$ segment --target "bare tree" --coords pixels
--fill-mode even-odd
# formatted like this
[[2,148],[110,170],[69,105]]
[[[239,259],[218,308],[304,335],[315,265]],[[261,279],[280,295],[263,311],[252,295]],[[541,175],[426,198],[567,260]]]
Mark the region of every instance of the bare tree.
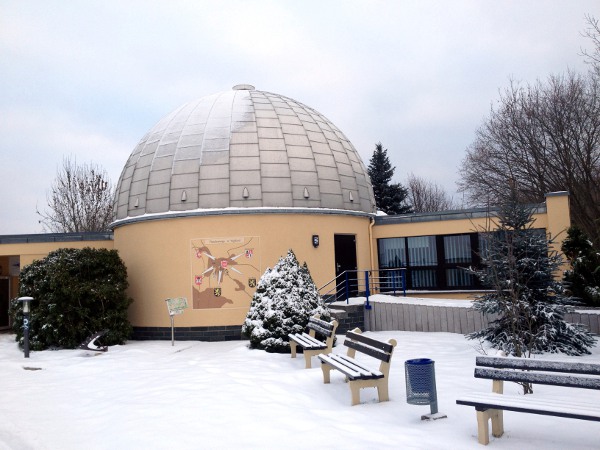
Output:
[[591,65],[597,76],[600,75],[600,25],[598,19],[597,19],[591,15],[586,15],[585,18],[588,25],[587,29],[581,34],[585,37],[589,39],[594,47],[592,51],[582,49],[582,55],[586,58],[586,62]]
[[47,196],[49,210],[44,212],[36,211],[41,218],[40,222],[46,231],[57,232],[83,232],[106,231],[112,220],[113,203],[113,187],[105,170],[92,163],[88,164],[78,165],[75,159],[65,158],[62,166],[57,172],[57,176]]
[[460,169],[459,189],[467,194],[469,200],[472,204],[481,205],[492,203],[500,204],[504,198],[508,198],[511,188],[515,187],[519,190],[523,200],[529,202],[541,202],[547,192],[566,190],[570,192],[571,212],[574,223],[591,237],[596,246],[600,245],[600,78],[592,74],[582,75],[569,72],[561,76],[550,76],[547,81],[524,86],[514,82],[502,93],[496,107],[492,107],[490,115],[476,132],[476,139],[469,147]]
[[408,200],[415,212],[434,212],[454,209],[456,206],[453,200],[441,186],[434,182],[429,181],[410,173],[407,180],[408,196]]

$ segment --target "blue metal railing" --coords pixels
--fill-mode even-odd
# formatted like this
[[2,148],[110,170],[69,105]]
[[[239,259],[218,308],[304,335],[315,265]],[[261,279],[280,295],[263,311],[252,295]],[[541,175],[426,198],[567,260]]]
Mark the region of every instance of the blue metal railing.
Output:
[[330,303],[344,300],[348,303],[351,297],[366,296],[366,309],[370,309],[369,297],[374,294],[381,293],[406,296],[406,268],[393,268],[395,269],[363,270],[354,270],[346,271],[340,274],[320,288],[319,292],[324,299],[326,303]]

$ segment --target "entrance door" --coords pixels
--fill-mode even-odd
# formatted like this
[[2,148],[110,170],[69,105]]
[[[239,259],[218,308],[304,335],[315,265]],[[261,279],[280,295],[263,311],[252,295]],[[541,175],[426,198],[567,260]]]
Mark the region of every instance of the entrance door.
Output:
[[9,315],[8,311],[9,307],[9,297],[10,299],[9,290],[9,279],[4,277],[0,277],[0,329],[9,327]]
[[[348,290],[343,283],[338,290],[338,299],[345,299],[347,295],[351,297],[357,296],[358,291],[356,271],[357,267],[356,240],[356,236],[352,235],[334,234],[334,246],[336,270],[336,278],[345,272],[348,272]],[[345,277],[338,279],[338,283],[345,281]]]

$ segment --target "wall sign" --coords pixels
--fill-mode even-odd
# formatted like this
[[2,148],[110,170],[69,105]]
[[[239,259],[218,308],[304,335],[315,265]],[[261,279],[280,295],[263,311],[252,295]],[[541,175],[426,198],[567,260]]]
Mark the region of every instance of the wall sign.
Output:
[[192,305],[193,309],[248,308],[250,304],[256,285],[256,281],[261,275],[260,252],[259,237],[241,237],[205,238],[191,239],[191,273]]

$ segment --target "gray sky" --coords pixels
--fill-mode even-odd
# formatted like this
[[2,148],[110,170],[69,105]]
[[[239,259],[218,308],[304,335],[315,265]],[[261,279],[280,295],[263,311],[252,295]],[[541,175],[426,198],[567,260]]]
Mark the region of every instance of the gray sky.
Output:
[[148,1],[0,0],[0,234],[41,233],[35,208],[45,209],[47,192],[65,156],[75,156],[79,164],[93,162],[105,168],[114,184],[134,146],[157,121],[185,102],[244,83],[253,84],[257,89],[285,95],[316,109],[339,127],[354,144],[367,166],[376,143],[381,141],[396,169],[394,181],[403,182],[410,171],[455,192],[459,164],[478,127],[511,78],[528,83],[566,70],[587,71],[580,50],[590,46],[580,33],[586,28],[585,13],[600,17],[599,0],[442,1],[314,0],[292,1]]

